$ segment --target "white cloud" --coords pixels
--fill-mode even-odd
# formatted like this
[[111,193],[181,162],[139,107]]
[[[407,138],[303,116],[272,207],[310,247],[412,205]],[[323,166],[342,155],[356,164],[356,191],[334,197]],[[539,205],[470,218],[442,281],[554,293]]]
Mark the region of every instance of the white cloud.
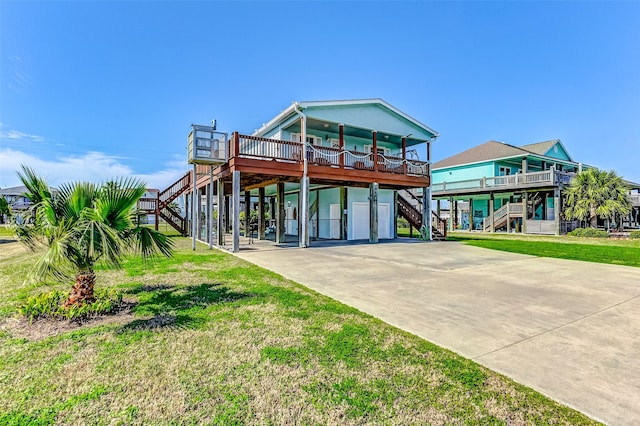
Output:
[[1,128],[4,127],[4,124],[0,123],[0,139],[6,139],[14,141],[25,141],[42,142],[46,141],[44,137],[37,135],[29,134],[25,133],[15,130],[5,130]]
[[40,175],[46,179],[50,185],[55,186],[65,182],[82,181],[102,182],[114,178],[124,176],[134,176],[140,178],[147,183],[148,187],[163,189],[187,172],[188,167],[185,161],[180,161],[176,158],[162,165],[163,168],[155,172],[143,174],[137,173],[128,165],[123,163],[120,158],[112,156],[99,152],[89,152],[85,154],[72,156],[59,156],[55,158],[45,159],[20,151],[5,148],[0,150],[0,187],[6,187],[19,186],[20,182],[16,174],[20,169],[21,164],[31,167]]

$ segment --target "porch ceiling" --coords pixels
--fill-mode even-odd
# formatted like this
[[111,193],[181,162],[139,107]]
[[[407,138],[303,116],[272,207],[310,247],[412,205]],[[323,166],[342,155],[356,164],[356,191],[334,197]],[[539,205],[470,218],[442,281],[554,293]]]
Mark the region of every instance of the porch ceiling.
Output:
[[[309,117],[307,120],[307,131],[311,131],[315,134],[320,135],[324,134],[324,138],[329,137],[337,138],[339,133],[339,123],[335,123],[316,119]],[[347,136],[368,139],[372,139],[372,129],[365,129],[344,124],[344,135]],[[401,140],[404,135],[398,135],[386,132],[379,129],[374,129],[378,131],[377,137],[378,141],[395,144],[401,146]],[[287,130],[296,133],[301,132],[300,120],[295,120],[290,126],[286,127]],[[412,139],[410,136],[407,140],[407,147],[425,143],[423,140]]]

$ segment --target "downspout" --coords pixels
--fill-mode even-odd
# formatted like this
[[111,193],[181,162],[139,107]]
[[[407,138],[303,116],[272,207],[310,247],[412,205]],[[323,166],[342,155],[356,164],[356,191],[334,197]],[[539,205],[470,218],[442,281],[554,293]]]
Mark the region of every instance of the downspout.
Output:
[[301,111],[302,107],[295,101],[293,111],[301,117],[301,138],[303,162],[303,174],[300,193],[301,197],[302,216],[301,231],[299,246],[303,248],[308,247],[308,190],[309,192],[308,183],[308,171],[307,148],[306,136],[307,124],[307,116]]

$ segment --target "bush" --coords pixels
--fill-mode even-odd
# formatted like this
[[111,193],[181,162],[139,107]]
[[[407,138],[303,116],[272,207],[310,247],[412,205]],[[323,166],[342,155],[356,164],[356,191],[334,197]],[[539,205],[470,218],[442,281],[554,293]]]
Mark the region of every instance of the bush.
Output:
[[568,235],[577,237],[600,238],[608,238],[609,236],[608,232],[603,230],[599,230],[594,228],[578,228],[568,233]]
[[71,320],[81,320],[93,316],[111,313],[119,308],[122,303],[123,293],[113,289],[98,289],[94,294],[96,301],[92,303],[83,304],[82,306],[72,306],[66,309],[62,306],[68,295],[67,293],[57,290],[48,293],[44,293],[28,298],[24,305],[19,308],[19,312],[31,322],[31,321],[41,318],[64,319]]
[[635,230],[630,232],[629,238],[634,239],[640,239],[640,230]]

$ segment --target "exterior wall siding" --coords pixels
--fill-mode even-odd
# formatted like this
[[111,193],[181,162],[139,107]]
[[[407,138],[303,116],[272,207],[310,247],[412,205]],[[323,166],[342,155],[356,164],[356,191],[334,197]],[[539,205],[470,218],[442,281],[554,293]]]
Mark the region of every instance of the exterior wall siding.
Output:
[[416,137],[427,139],[432,136],[423,129],[411,123],[406,121],[398,115],[378,105],[372,104],[368,105],[337,106],[327,107],[308,107],[305,112],[308,117],[329,121],[336,123],[344,123],[349,125],[366,129],[371,128],[373,122],[375,124],[375,128],[382,131],[400,135],[412,134]]
[[432,173],[432,183],[436,183],[460,181],[477,179],[494,176],[496,168],[493,162],[488,162],[475,165],[454,167],[440,170],[434,170]]

